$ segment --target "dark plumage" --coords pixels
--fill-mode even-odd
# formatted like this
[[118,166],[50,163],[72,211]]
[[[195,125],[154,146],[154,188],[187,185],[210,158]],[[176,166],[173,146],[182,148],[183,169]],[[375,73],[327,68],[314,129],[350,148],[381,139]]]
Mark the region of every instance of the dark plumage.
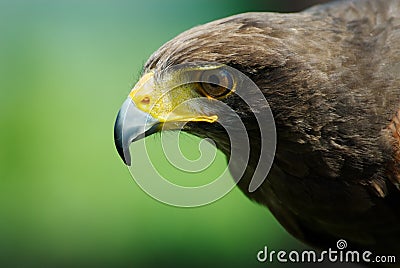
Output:
[[[400,54],[400,0],[360,0],[356,1],[341,1],[314,7],[299,13],[286,14],[268,13],[246,13],[218,20],[186,31],[164,45],[150,57],[144,68],[144,73],[162,70],[171,65],[190,62],[219,62],[238,69],[254,81],[262,91],[270,105],[275,119],[278,143],[274,163],[268,178],[256,192],[248,193],[248,185],[258,160],[260,138],[254,118],[234,96],[227,101],[244,119],[251,141],[251,153],[249,165],[239,185],[243,192],[252,199],[268,207],[278,220],[292,235],[309,244],[321,248],[333,247],[338,239],[346,239],[350,247],[386,254],[400,254]],[[186,131],[202,137],[212,137],[226,155],[230,155],[230,146],[226,136],[217,124],[192,122],[188,124]]]

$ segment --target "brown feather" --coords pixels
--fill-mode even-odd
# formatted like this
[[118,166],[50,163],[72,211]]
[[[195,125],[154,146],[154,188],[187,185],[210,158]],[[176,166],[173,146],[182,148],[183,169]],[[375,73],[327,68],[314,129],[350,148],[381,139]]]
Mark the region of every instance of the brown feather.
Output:
[[[238,186],[252,199],[267,206],[288,231],[305,242],[320,247],[332,247],[337,239],[346,239],[353,247],[373,250],[377,253],[400,254],[400,248],[400,131],[399,112],[400,108],[400,0],[356,0],[334,2],[330,4],[317,6],[302,12],[289,14],[265,13],[248,13],[222,19],[190,29],[168,42],[152,55],[145,66],[144,73],[151,69],[159,71],[171,65],[189,62],[207,61],[223,63],[236,68],[248,75],[262,90],[273,111],[277,127],[278,141],[275,161],[267,180],[255,193],[247,192],[252,173],[257,165],[260,139],[251,117],[247,118],[246,126],[250,134],[252,143],[250,163]],[[212,126],[197,126],[193,124],[190,131],[195,135],[211,137],[220,141],[221,148],[226,154],[230,153],[226,138]],[[238,105],[242,112],[245,107]],[[232,167],[232,175],[237,174]]]

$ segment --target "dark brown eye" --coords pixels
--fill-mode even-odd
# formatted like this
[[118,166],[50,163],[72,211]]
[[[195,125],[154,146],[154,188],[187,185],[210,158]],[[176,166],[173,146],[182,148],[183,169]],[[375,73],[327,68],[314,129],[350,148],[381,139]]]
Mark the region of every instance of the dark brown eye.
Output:
[[234,84],[233,78],[231,74],[227,70],[221,69],[216,69],[212,70],[206,70],[201,74],[200,85],[202,90],[205,95],[214,98],[220,98],[225,96],[229,94],[233,90]]

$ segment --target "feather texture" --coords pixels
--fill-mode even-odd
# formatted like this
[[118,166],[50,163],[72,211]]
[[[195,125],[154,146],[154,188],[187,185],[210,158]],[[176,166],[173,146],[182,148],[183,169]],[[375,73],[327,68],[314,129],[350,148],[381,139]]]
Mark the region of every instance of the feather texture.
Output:
[[[222,19],[190,29],[168,42],[152,55],[143,70],[162,70],[171,65],[189,62],[206,61],[223,63],[238,69],[250,77],[263,92],[273,111],[277,127],[278,143],[274,164],[268,178],[255,193],[247,192],[249,182],[258,160],[260,138],[251,115],[244,118],[252,142],[250,163],[238,186],[252,199],[267,206],[286,229],[304,242],[321,248],[332,247],[338,239],[345,239],[355,248],[370,249],[377,253],[400,254],[400,130],[399,116],[400,104],[400,0],[356,0],[351,1],[337,1],[324,5],[316,6],[299,13],[286,14],[268,13],[246,13]],[[230,154],[230,146],[226,136],[217,126],[192,123],[189,131],[198,136],[214,138],[226,155]],[[242,113],[246,108],[235,99],[237,111]],[[233,177],[237,172],[231,167]]]

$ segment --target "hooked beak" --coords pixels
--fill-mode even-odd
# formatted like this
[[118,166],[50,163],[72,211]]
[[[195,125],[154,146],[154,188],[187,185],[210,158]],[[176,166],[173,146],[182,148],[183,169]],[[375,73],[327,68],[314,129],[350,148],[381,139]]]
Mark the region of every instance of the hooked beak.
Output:
[[129,148],[130,144],[135,141],[139,140],[158,131],[159,125],[160,122],[149,114],[137,108],[135,104],[129,96],[124,103],[119,111],[114,127],[114,139],[115,145],[120,156],[126,165],[131,166],[131,158]]

